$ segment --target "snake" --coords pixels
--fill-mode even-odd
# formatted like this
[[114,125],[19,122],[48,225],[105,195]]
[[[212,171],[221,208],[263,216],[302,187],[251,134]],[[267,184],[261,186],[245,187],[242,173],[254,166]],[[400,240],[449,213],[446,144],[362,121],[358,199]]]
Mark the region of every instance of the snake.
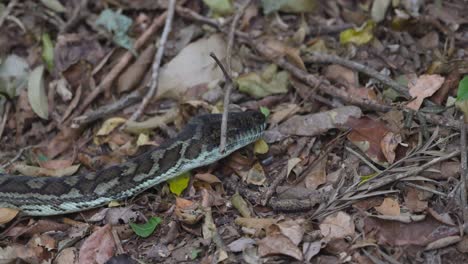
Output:
[[60,177],[41,177],[6,174],[0,174],[0,208],[9,208],[19,210],[23,215],[38,216],[58,215],[79,212],[106,205],[113,201],[120,201],[134,196],[158,184],[174,178],[183,173],[196,168],[209,165],[250,144],[260,139],[266,128],[266,117],[260,112],[252,111],[244,112],[230,112],[227,117],[226,144],[224,150],[220,149],[221,123],[222,114],[205,114],[194,117],[187,124],[176,136],[149,150],[122,163],[102,169],[85,173]]

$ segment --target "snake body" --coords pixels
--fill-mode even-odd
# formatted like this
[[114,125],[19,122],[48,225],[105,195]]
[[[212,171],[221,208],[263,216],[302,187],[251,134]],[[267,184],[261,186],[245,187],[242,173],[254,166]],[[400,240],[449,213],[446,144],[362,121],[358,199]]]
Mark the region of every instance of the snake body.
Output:
[[264,115],[258,112],[250,111],[239,113],[229,113],[226,147],[222,154],[219,149],[221,114],[213,114],[198,116],[189,121],[186,127],[175,137],[168,140],[160,146],[129,160],[125,163],[110,167],[96,172],[62,177],[37,177],[17,175],[0,174],[0,208],[10,208],[17,209],[28,215],[56,215],[82,211],[102,206],[114,200],[122,200],[133,196],[149,188],[192,169],[210,164],[251,143],[260,138],[266,126]]

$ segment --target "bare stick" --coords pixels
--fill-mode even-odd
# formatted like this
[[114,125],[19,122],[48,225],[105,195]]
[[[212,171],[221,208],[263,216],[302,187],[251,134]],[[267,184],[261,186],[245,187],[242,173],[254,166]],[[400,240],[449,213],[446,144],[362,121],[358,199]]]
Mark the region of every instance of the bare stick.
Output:
[[221,132],[220,153],[224,153],[226,143],[227,123],[227,116],[229,100],[230,90],[232,89],[233,83],[232,79],[230,75],[225,68],[221,62],[216,56],[215,54],[211,52],[210,55],[215,61],[222,71],[224,75],[226,84],[226,90],[224,100],[224,107],[221,126]]
[[[120,59],[120,60],[106,76],[101,82],[86,98],[79,108],[75,112],[73,116],[75,117],[83,113],[86,108],[94,101],[96,97],[111,86],[113,82],[125,68],[132,59],[134,55],[128,50]],[[141,49],[146,43],[155,33],[160,27],[163,23],[167,15],[167,12],[164,13],[154,19],[150,27],[135,41],[134,48],[137,51]]]
[[157,91],[159,75],[159,71],[164,53],[165,47],[168,37],[169,33],[171,32],[172,26],[173,17],[174,17],[176,1],[174,0],[170,0],[169,2],[165,24],[160,41],[159,42],[159,47],[155,56],[155,59],[152,68],[152,75],[151,80],[149,84],[149,89],[147,93],[143,99],[142,102],[138,108],[132,115],[129,119],[129,121],[136,121],[142,114],[144,110]]
[[4,114],[2,119],[0,119],[1,120],[0,125],[0,140],[3,133],[6,123],[9,113],[11,107],[11,103],[7,101],[8,102],[5,102]]
[[387,85],[407,98],[411,97],[408,92],[407,87],[398,83],[390,78],[363,64],[353,61],[342,58],[334,55],[319,53],[316,52],[311,55],[305,57],[303,62],[324,63],[332,63],[341,65],[355,70],[363,73],[378,80]]
[[466,125],[464,119],[463,117],[460,121],[460,127],[461,133],[460,137],[461,151],[461,177],[460,200],[460,205],[462,212],[464,224],[468,224],[467,197],[467,187],[466,183],[468,175],[468,170],[467,165],[468,159],[467,154],[466,129]]
[[17,4],[18,0],[12,0],[5,9],[0,16],[0,27],[2,26],[5,20],[9,15],[16,4]]
[[136,103],[141,100],[142,96],[142,92],[140,90],[136,90],[131,93],[123,97],[116,101],[111,104],[105,105],[91,112],[86,113],[85,115],[79,116],[73,119],[71,127],[76,128],[84,126],[102,118],[107,117],[113,113],[123,109],[131,105]]
[[[239,20],[242,14],[245,10],[250,4],[251,0],[247,0],[240,9],[235,15],[231,25],[228,37],[228,41],[226,55],[226,65],[227,71],[222,70],[227,80],[226,81],[224,99],[223,103],[224,107],[222,117],[221,126],[220,145],[219,149],[221,154],[225,152],[227,134],[227,124],[228,114],[230,99],[230,95],[232,91],[234,84],[231,77],[232,71],[231,67],[232,49],[234,42],[235,34],[235,30]],[[214,57],[210,54],[217,62],[219,64],[221,63]]]

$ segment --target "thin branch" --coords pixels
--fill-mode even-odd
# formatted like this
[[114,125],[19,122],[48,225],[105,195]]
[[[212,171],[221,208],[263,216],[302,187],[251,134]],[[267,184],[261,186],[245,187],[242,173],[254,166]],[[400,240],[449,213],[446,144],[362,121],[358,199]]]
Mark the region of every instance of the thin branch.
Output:
[[[222,117],[221,126],[220,145],[219,149],[221,154],[225,152],[227,136],[227,124],[228,114],[230,99],[230,95],[232,91],[234,84],[231,77],[232,73],[231,65],[232,51],[233,43],[234,45],[235,32],[239,19],[251,2],[251,0],[247,0],[238,11],[235,15],[231,25],[228,37],[228,41],[226,55],[226,62],[227,72],[223,71],[225,76],[230,76],[226,80],[224,99],[223,103],[224,107]],[[218,65],[220,63],[217,61]]]
[[210,55],[215,61],[222,71],[225,78],[225,86],[226,92],[225,90],[224,104],[224,108],[222,117],[221,128],[220,151],[220,153],[224,153],[225,149],[227,133],[227,116],[229,103],[229,99],[231,91],[233,86],[233,82],[231,77],[221,62],[213,52],[211,52]]
[[373,78],[378,80],[404,96],[404,97],[409,98],[411,97],[408,91],[407,87],[398,83],[390,78],[367,66],[363,64],[333,55],[314,52],[313,54],[305,57],[304,60],[305,63],[331,63],[338,64],[343,66],[363,73]]
[[0,16],[0,27],[2,26],[5,20],[9,15],[14,7],[18,2],[18,0],[12,0],[5,9]]
[[464,118],[460,120],[460,127],[461,133],[460,137],[461,151],[461,177],[460,200],[460,205],[462,212],[464,224],[468,224],[467,195],[467,185],[466,183],[468,175],[468,158],[466,136],[466,126]]
[[159,47],[155,56],[155,60],[152,67],[152,77],[149,85],[149,89],[138,109],[136,110],[130,118],[129,121],[136,121],[142,114],[144,110],[156,93],[157,92],[159,75],[159,71],[164,53],[167,40],[170,33],[172,29],[172,23],[175,11],[176,0],[170,0],[169,2],[165,24],[161,38],[159,43]]
[[[73,117],[77,116],[84,112],[88,107],[95,99],[99,95],[105,90],[109,89],[114,81],[125,68],[128,64],[133,58],[133,54],[128,50],[120,59],[120,60],[112,69],[94,90],[86,97],[84,101],[80,106],[74,113]],[[168,12],[164,12],[164,13],[154,19],[150,27],[135,41],[134,48],[137,51],[139,51],[155,33],[161,26],[165,20]]]
[[11,103],[8,101],[6,101],[4,110],[3,117],[0,122],[0,139],[1,139],[6,123],[10,110],[11,106]]

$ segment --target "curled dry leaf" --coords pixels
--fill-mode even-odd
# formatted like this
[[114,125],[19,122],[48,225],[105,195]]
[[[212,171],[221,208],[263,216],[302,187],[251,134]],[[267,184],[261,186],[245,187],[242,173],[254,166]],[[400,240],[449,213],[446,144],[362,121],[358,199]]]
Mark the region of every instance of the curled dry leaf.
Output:
[[80,249],[79,254],[79,264],[85,264],[92,263],[103,264],[113,256],[116,248],[114,240],[111,231],[111,225],[106,225],[99,228],[84,241]]
[[343,127],[349,122],[350,117],[361,118],[362,112],[360,108],[353,106],[347,106],[345,107],[337,108],[332,110],[319,113],[302,116],[293,116],[279,126],[279,131],[283,134],[289,135],[310,136],[318,135],[331,129]]
[[297,246],[302,240],[303,236],[305,232],[303,224],[304,224],[304,220],[302,219],[296,219],[294,220],[288,220],[275,224],[278,226],[281,233],[282,234],[287,237]]
[[266,180],[266,175],[264,170],[262,166],[259,162],[256,162],[248,172],[245,179],[246,183],[255,185],[260,186],[264,184]]
[[294,258],[302,262],[303,256],[301,250],[288,238],[280,233],[275,235],[267,236],[258,242],[258,251],[260,256],[264,256],[275,255],[280,254],[289,256]]
[[193,202],[189,200],[178,197],[176,197],[176,203],[175,214],[178,219],[184,223],[189,224],[193,224],[197,223],[201,220],[203,216],[203,212],[200,208],[199,204]]
[[16,217],[16,216],[19,212],[19,210],[7,208],[0,208],[0,225],[1,225],[5,224],[9,222]]
[[322,234],[326,239],[330,240],[338,238],[339,239],[354,235],[355,231],[355,226],[353,221],[350,215],[349,215],[341,211],[334,214],[327,216],[322,222],[319,226],[320,230]]
[[239,217],[235,219],[235,223],[243,227],[252,228],[257,230],[258,231],[263,230],[261,229],[265,230],[270,226],[278,222],[277,221],[277,220],[270,218],[249,218]]
[[44,80],[43,76],[44,72],[44,66],[40,65],[33,70],[30,74],[28,81],[28,96],[29,102],[34,112],[40,117],[47,120],[48,118],[48,102],[46,93],[44,85]]
[[385,165],[387,163],[387,159],[385,157],[381,148],[382,143],[381,143],[387,133],[390,133],[389,129],[388,129],[383,122],[371,119],[367,117],[365,117],[358,119],[348,119],[347,125],[353,129],[347,136],[349,140],[366,154],[370,158],[375,162]]
[[422,75],[414,82],[409,82],[408,86],[410,95],[416,98],[408,104],[407,107],[418,111],[421,106],[424,99],[431,96],[441,87],[444,82],[445,78],[436,74],[431,75]]
[[126,120],[125,118],[117,117],[106,119],[96,134],[96,136],[103,136],[108,135],[115,129],[122,124],[126,122]]
[[398,202],[395,199],[388,197],[387,198],[386,197],[380,206],[378,206],[374,207],[376,211],[382,214],[383,215],[387,215],[396,216],[400,215],[400,206]]

